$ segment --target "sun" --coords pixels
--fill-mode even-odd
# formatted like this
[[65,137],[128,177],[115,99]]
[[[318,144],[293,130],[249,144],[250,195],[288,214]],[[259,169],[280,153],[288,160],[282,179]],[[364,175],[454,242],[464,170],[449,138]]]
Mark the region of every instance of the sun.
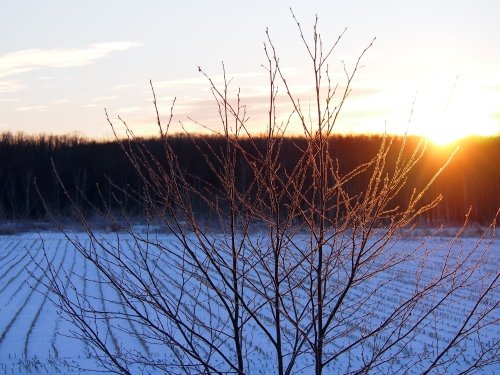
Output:
[[465,137],[473,135],[490,135],[494,134],[492,125],[493,124],[478,118],[473,118],[468,120],[465,118],[448,118],[445,116],[438,116],[437,118],[428,120],[423,130],[421,135],[428,139],[432,143],[439,146],[445,146]]
[[475,135],[482,136],[493,136],[499,134],[500,126],[499,121],[494,118],[494,108],[491,104],[486,96],[482,96],[476,90],[476,96],[470,95],[457,97],[444,108],[435,107],[421,113],[417,120],[416,131],[419,135],[423,136],[436,145],[442,146],[450,144],[462,138]]
[[467,131],[463,129],[462,125],[455,124],[451,126],[445,122],[441,121],[428,121],[428,127],[422,135],[428,140],[432,143],[439,146],[444,146],[452,143],[466,136],[467,135]]
[[494,120],[493,116],[486,113],[467,113],[467,111],[457,111],[453,113],[445,113],[440,116],[434,113],[434,118],[428,118],[425,124],[423,124],[421,131],[423,136],[436,145],[442,146],[450,144],[462,138],[475,135],[484,136],[492,136],[498,134],[499,125]]

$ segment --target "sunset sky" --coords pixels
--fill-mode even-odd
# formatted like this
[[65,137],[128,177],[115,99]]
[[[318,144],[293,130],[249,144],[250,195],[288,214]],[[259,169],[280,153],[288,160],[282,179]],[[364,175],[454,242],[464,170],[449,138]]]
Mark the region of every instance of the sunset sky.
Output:
[[[341,59],[351,68],[359,54],[376,36],[376,41],[363,60],[364,67],[354,80],[352,96],[338,124],[338,132],[387,132],[422,134],[438,140],[470,134],[499,134],[500,123],[500,0],[459,1],[284,1],[129,1],[123,0],[49,1],[2,0],[0,15],[0,131],[61,134],[73,133],[100,138],[111,137],[111,132],[104,113],[105,107],[113,120],[119,115],[139,134],[154,134],[154,111],[149,81],[153,81],[163,117],[168,117],[171,99],[177,97],[174,129],[202,130],[189,117],[209,127],[217,128],[217,112],[205,78],[198,71],[198,65],[219,84],[223,61],[234,92],[239,88],[251,119],[249,126],[257,132],[263,131],[268,91],[265,71],[260,65],[266,62],[263,47],[267,26],[279,54],[281,63],[296,94],[305,100],[311,98],[312,70],[289,9],[291,5],[307,37],[311,36],[315,13],[319,16],[319,28],[324,42],[333,42],[347,26],[347,31],[331,61],[332,68],[339,69]],[[414,98],[415,107],[412,123],[407,124]],[[343,85],[343,75],[335,75]]]

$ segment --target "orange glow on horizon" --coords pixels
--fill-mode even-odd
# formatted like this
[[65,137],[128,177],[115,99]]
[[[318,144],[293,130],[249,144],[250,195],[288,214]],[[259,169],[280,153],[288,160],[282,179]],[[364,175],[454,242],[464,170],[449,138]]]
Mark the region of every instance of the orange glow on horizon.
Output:
[[426,122],[421,124],[418,131],[419,135],[423,136],[436,145],[446,145],[454,142],[460,139],[470,136],[495,136],[499,134],[498,130],[499,126],[495,122],[491,116],[469,113],[471,114],[459,113],[458,114],[446,116],[437,116],[433,119],[429,117]]
[[448,103],[443,104],[442,99],[444,95],[437,93],[434,95],[430,94],[426,99],[426,105],[421,107],[421,113],[418,113],[415,120],[415,133],[425,137],[433,143],[437,145],[446,145],[469,136],[495,136],[500,134],[500,124],[494,115],[496,104],[490,93],[476,84],[469,83],[468,85],[463,85],[453,92]]

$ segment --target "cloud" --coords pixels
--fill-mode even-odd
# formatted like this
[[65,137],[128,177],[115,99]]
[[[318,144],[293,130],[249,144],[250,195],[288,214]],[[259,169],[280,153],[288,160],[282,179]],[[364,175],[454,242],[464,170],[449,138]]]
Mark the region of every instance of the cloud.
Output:
[[146,110],[142,107],[134,106],[131,106],[127,107],[121,107],[115,110],[114,112],[119,113],[131,113],[143,111]]
[[64,104],[70,102],[70,100],[68,99],[57,99],[59,100],[54,100],[51,104],[57,105],[62,104]]
[[34,106],[28,106],[18,107],[14,109],[17,111],[25,112],[30,111],[46,111],[47,109],[47,107],[43,105],[36,105]]
[[26,88],[26,86],[16,81],[0,81],[0,93],[9,93],[16,92],[22,90]]
[[0,98],[0,103],[9,103],[18,102],[21,100],[18,98],[14,98],[11,97],[7,98]]
[[43,68],[64,68],[81,66],[89,64],[98,60],[115,51],[123,51],[141,45],[135,42],[125,41],[123,42],[103,43],[93,44],[85,48],[53,49],[32,49],[17,51],[0,56],[0,78],[38,69]]
[[[181,86],[198,85],[203,85],[208,87],[208,81],[206,77],[200,74],[200,76],[196,77],[181,79],[165,81],[153,82],[154,88],[169,88]],[[226,78],[228,81],[234,78],[251,78],[260,76],[264,76],[264,72],[242,72],[244,73],[227,74]],[[216,75],[214,76],[208,76],[214,84],[222,84],[224,81],[224,75]]]
[[109,101],[117,98],[118,97],[114,95],[111,95],[107,96],[102,96],[93,98],[92,101]]

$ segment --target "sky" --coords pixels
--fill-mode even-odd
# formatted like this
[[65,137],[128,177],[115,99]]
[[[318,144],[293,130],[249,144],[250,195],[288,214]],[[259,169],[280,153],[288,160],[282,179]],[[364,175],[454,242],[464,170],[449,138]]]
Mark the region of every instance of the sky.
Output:
[[[330,60],[332,75],[341,88],[345,83],[341,62],[349,69],[375,36],[377,40],[362,59],[363,68],[354,77],[351,94],[336,125],[338,133],[402,133],[419,134],[443,140],[468,134],[499,134],[500,127],[500,0],[461,1],[442,0],[426,1],[369,0],[347,1],[158,1],[101,0],[71,1],[0,0],[0,131],[57,134],[74,134],[101,139],[111,138],[113,134],[104,112],[105,107],[113,123],[119,128],[119,115],[137,135],[154,135],[157,131],[149,81],[153,81],[162,119],[168,118],[172,101],[176,97],[172,131],[205,132],[219,128],[217,109],[206,78],[197,70],[199,66],[218,85],[222,84],[222,62],[231,81],[230,92],[233,96],[239,91],[249,117],[248,128],[258,133],[265,129],[269,88],[264,67],[266,58],[263,47],[268,29],[288,82],[304,104],[312,99],[313,69],[291,14],[290,6],[301,24],[306,38],[311,39],[315,15],[319,17],[318,28],[325,46],[331,43],[347,28]],[[278,115],[285,119],[289,113],[282,83],[279,88]]]

